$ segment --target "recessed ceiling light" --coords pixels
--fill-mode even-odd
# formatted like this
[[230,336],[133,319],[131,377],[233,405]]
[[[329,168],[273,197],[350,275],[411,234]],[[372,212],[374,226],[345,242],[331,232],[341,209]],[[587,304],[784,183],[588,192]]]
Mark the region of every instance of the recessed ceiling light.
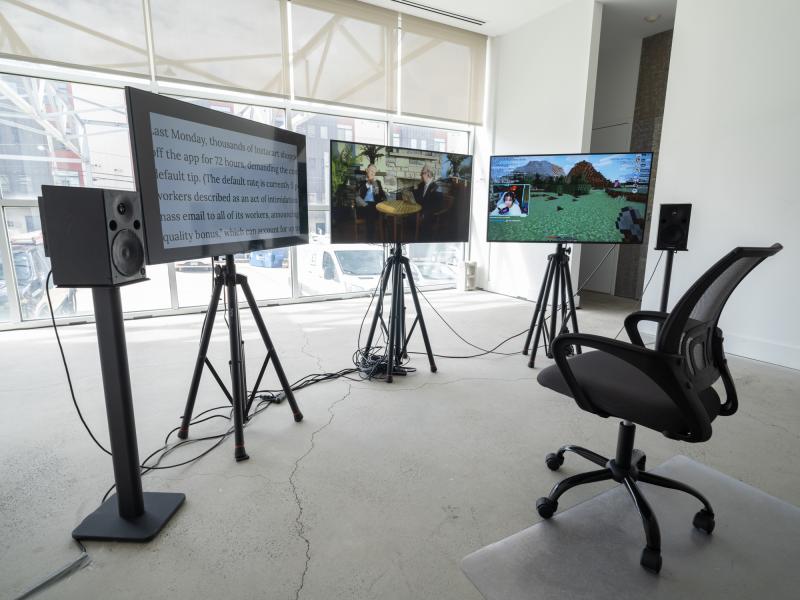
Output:
[[644,17],[644,20],[649,23],[654,23],[660,19],[661,18],[661,14],[656,14],[654,15],[649,15]]

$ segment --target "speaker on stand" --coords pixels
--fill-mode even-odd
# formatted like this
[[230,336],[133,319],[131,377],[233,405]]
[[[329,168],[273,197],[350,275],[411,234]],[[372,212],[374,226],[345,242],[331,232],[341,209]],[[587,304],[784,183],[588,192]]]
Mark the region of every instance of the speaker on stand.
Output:
[[116,492],[78,526],[73,532],[73,538],[81,540],[148,541],[154,538],[185,500],[183,493],[142,492],[142,485],[125,335],[119,287],[146,280],[145,258],[141,201],[137,192],[55,186],[43,186],[39,206],[46,255],[50,257],[54,284],[65,287],[89,287],[92,291]]
[[[687,251],[690,218],[691,214],[691,204],[661,204],[655,250],[668,251],[661,296],[660,307],[660,313],[666,313],[667,310],[674,254],[678,251]],[[661,323],[659,321],[656,334],[660,333]]]

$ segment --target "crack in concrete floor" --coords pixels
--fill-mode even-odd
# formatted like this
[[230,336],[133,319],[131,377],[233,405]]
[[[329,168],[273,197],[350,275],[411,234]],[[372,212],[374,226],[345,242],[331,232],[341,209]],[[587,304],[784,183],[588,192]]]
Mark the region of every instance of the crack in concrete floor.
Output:
[[335,406],[347,399],[352,393],[352,385],[348,385],[348,390],[342,397],[331,403],[328,407],[329,418],[327,422],[312,432],[310,439],[310,446],[307,451],[296,460],[292,471],[289,478],[289,482],[298,508],[298,513],[295,521],[298,535],[303,541],[305,545],[305,563],[301,576],[299,585],[295,592],[295,600],[299,600],[301,594],[305,583],[305,579],[310,566],[311,556],[311,543],[308,537],[305,533],[305,523],[303,519],[304,507],[297,488],[296,477],[300,464],[316,447],[315,437],[333,422],[335,415],[334,410]]

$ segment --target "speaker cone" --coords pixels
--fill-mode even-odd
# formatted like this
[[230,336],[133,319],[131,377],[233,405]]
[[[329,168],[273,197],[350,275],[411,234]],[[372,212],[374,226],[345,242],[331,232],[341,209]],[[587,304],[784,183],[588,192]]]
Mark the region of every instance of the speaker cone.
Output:
[[683,241],[684,235],[684,231],[681,226],[674,224],[663,226],[662,233],[663,241],[669,244],[676,245]]
[[116,270],[124,276],[132,276],[138,273],[144,267],[144,250],[141,242],[137,235],[129,230],[121,230],[114,238],[112,244],[112,262]]

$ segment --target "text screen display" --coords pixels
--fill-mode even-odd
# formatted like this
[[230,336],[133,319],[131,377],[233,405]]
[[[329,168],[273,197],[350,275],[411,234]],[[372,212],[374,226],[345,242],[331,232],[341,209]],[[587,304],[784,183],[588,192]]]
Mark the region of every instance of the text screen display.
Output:
[[150,118],[164,249],[286,237],[300,234],[297,149],[294,145],[150,112]]

